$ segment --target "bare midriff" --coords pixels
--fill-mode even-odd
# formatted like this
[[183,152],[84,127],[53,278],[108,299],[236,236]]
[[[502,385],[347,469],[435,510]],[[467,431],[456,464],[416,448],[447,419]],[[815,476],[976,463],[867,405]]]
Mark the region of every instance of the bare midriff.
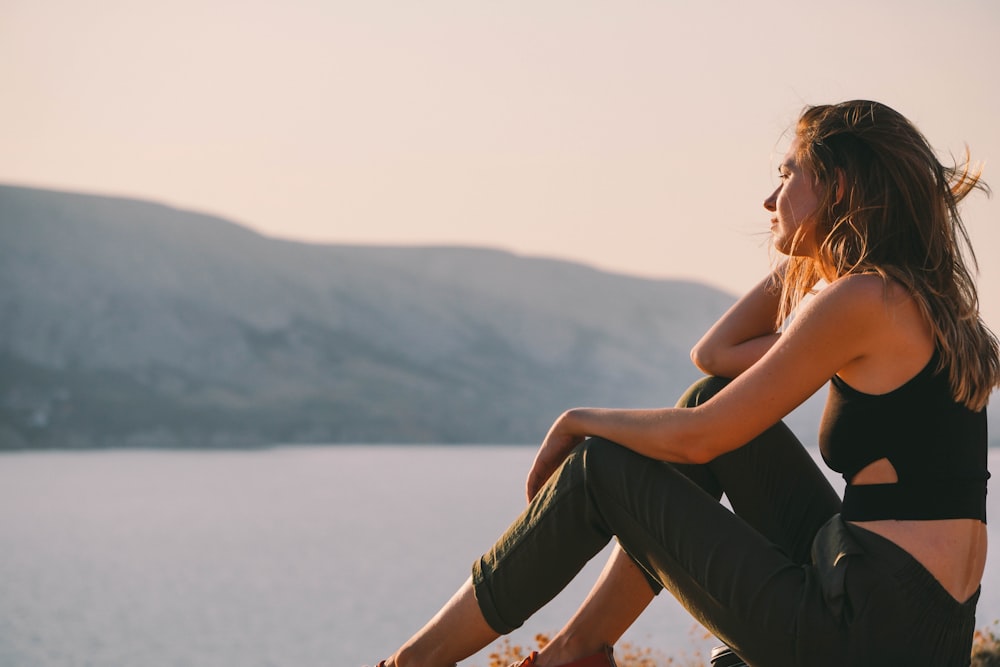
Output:
[[884,520],[851,522],[893,542],[909,553],[928,570],[949,594],[959,602],[965,602],[973,595],[979,586],[985,569],[987,549],[987,525],[976,519],[941,519],[937,520]]

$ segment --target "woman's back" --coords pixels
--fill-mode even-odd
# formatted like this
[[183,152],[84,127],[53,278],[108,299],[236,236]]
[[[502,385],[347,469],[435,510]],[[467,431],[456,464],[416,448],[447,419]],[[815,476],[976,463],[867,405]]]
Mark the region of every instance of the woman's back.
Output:
[[[872,327],[876,334],[870,337],[870,352],[852,361],[838,373],[839,379],[853,390],[871,396],[888,395],[928,370],[927,366],[935,355],[935,342],[930,328],[915,301],[900,284],[891,281],[886,286],[881,276],[855,276],[857,298],[881,299],[885,305],[882,326]],[[913,555],[957,601],[965,601],[977,590],[982,577],[986,559],[986,527],[982,521],[972,518],[911,520],[885,519],[852,522],[895,543]],[[899,481],[898,472],[887,458],[878,458],[847,480],[850,485],[893,485]],[[950,443],[943,442],[935,445],[946,448]],[[903,448],[907,443],[894,443]]]

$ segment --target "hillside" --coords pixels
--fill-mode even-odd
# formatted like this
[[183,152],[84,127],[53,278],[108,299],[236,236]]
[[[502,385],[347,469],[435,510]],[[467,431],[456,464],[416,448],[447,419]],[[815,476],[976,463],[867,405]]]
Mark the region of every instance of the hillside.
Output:
[[573,405],[650,406],[670,403],[697,374],[687,359],[691,344],[734,299],[716,289],[688,282],[645,280],[602,272],[576,264],[475,248],[400,248],[311,245],[267,238],[226,220],[141,201],[0,186],[0,448],[142,446],[253,446],[280,442],[537,443],[555,416]]

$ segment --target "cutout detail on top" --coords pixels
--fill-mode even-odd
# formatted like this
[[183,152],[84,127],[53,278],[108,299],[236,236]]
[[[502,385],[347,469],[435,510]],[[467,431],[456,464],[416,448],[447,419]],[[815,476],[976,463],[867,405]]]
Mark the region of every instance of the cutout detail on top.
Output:
[[867,465],[856,474],[851,481],[851,484],[858,485],[887,484],[894,484],[899,482],[897,471],[888,458],[883,457]]

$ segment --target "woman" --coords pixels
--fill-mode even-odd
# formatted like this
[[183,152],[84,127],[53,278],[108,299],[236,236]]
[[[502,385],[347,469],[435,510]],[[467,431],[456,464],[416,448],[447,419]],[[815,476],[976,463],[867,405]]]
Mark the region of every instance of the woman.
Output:
[[[526,667],[614,665],[609,648],[664,586],[698,619],[751,665],[968,665],[986,549],[986,402],[1000,380],[997,340],[979,319],[976,290],[961,251],[969,245],[956,205],[980,183],[978,172],[942,167],[922,135],[900,114],[876,102],[853,101],[805,109],[798,122],[794,140],[779,169],[780,185],[766,201],[774,245],[788,260],[735,304],[693,349],[692,358],[711,377],[695,385],[674,409],[629,410],[573,409],[558,418],[544,439],[527,478],[528,509],[473,567],[473,576],[429,623],[383,664],[387,667],[450,666],[518,626],[557,593],[614,536],[619,545],[590,595],[576,615],[545,649],[521,663]],[[848,482],[842,502],[781,419],[828,381],[831,388],[819,438],[824,460]],[[716,502],[725,492],[736,514]],[[804,302],[821,279],[827,286]]]

